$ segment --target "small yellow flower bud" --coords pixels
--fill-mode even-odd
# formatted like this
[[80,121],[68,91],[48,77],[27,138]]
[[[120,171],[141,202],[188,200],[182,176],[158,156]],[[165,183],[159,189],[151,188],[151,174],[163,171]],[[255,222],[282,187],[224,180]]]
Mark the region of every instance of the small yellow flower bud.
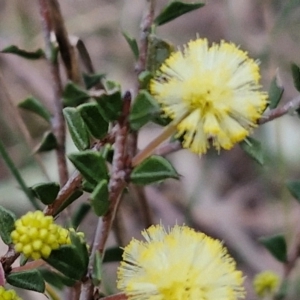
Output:
[[0,299],[3,300],[23,300],[19,297],[18,296],[15,291],[11,290],[7,290],[2,286],[0,286]]
[[61,236],[61,231],[65,232],[66,230],[54,223],[53,217],[49,216],[45,216],[42,211],[36,211],[34,212],[29,212],[23,216],[15,222],[15,230],[11,234],[12,241],[15,245],[15,250],[20,253],[23,253],[27,258],[38,259],[42,257],[46,258],[50,255],[52,250],[58,249],[62,244],[67,244],[66,238],[62,239]]
[[255,291],[255,292],[259,297],[263,297],[269,294],[273,294],[277,289],[279,286],[280,279],[278,275],[275,273],[271,271],[265,271],[258,274],[254,277],[253,283],[253,287]]

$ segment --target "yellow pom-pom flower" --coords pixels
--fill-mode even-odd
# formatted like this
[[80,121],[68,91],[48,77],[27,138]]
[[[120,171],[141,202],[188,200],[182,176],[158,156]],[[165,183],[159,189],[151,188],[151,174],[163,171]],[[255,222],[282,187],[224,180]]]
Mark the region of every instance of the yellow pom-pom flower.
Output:
[[52,216],[46,216],[40,211],[33,212],[29,212],[23,216],[15,222],[15,230],[12,231],[11,236],[13,242],[15,246],[15,250],[20,253],[24,253],[25,257],[34,259],[47,258],[51,254],[52,250],[58,249],[61,245],[66,244],[70,244],[69,232],[67,230],[56,224],[55,224]]
[[202,233],[197,232],[186,226],[176,226],[167,231],[160,225],[150,227],[141,233],[146,241],[139,241],[134,239],[125,247],[123,255],[123,260],[118,270],[118,289],[124,291],[129,300],[198,300],[202,299],[209,300],[232,300],[243,299],[245,295],[242,272],[236,270],[236,264],[220,241],[214,239]]
[[22,300],[16,293],[14,290],[7,290],[2,286],[0,286],[0,300]]
[[258,62],[248,57],[247,53],[241,50],[233,44],[222,41],[220,44],[213,44],[210,48],[206,39],[198,39],[188,43],[182,51],[175,52],[163,63],[156,76],[150,83],[150,91],[160,104],[165,115],[173,119],[177,129],[177,136],[183,136],[183,147],[199,154],[205,154],[211,142],[217,150],[224,149],[231,149],[235,143],[239,142],[246,138],[261,116],[267,104],[267,96],[265,92],[259,91],[261,87],[259,83],[260,77]]
[[276,292],[279,286],[280,280],[279,276],[275,273],[271,271],[265,271],[256,275],[253,281],[253,285],[255,293],[260,297],[264,297],[264,296],[272,294]]

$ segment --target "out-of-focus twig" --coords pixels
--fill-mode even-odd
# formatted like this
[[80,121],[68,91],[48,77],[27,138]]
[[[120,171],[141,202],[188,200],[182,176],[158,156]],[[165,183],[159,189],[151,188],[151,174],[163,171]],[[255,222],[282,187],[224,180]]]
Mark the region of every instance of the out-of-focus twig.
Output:
[[51,40],[51,33],[54,27],[52,20],[51,11],[49,5],[49,3],[53,1],[43,0],[39,0],[40,12],[42,20],[43,29],[44,37],[46,45],[46,54],[49,65],[50,70],[52,77],[53,92],[54,102],[54,116],[52,122],[52,127],[57,140],[57,147],[56,152],[58,163],[59,172],[60,184],[63,185],[67,182],[68,176],[67,164],[66,160],[65,151],[65,137],[66,139],[65,124],[63,115],[62,94],[62,90],[63,90],[60,76],[58,63],[56,59],[53,59],[53,46]]
[[59,47],[61,56],[64,64],[68,79],[76,83],[80,83],[81,79],[81,76],[77,59],[75,49],[70,43],[68,34],[65,25],[64,20],[61,13],[60,6],[57,0],[48,0],[52,21],[53,28]]

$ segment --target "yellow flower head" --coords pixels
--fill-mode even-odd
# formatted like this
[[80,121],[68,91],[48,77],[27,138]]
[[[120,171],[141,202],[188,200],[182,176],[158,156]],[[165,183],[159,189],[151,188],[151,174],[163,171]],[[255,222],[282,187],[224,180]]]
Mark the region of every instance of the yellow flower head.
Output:
[[280,280],[279,276],[275,273],[271,271],[265,271],[256,275],[253,281],[253,285],[255,292],[259,297],[263,297],[269,294],[273,294],[278,288],[279,286]]
[[58,249],[60,245],[65,244],[70,244],[70,240],[69,236],[68,231],[60,226],[55,224],[52,216],[46,216],[40,211],[36,211],[34,212],[29,212],[23,216],[15,222],[15,230],[11,234],[12,240],[15,246],[15,250],[20,253],[23,253],[27,258],[31,257],[33,259],[39,259],[42,257],[46,258],[50,255],[52,250]]
[[160,224],[149,228],[141,233],[147,241],[139,241],[134,239],[125,247],[123,255],[123,260],[118,270],[118,288],[126,293],[129,300],[199,300],[203,299],[208,300],[235,300],[244,298],[243,277],[241,272],[236,270],[236,265],[234,261],[228,254],[226,248],[223,247],[220,241],[213,239],[202,233],[197,232],[186,226],[175,226],[167,232]]
[[2,286],[0,286],[0,300],[23,300],[19,297],[18,296],[14,290],[7,290]]
[[182,51],[174,52],[162,65],[157,75],[150,83],[150,91],[160,104],[165,115],[173,119],[177,126],[178,136],[184,136],[183,146],[198,154],[206,153],[210,140],[217,150],[232,148],[234,144],[241,141],[250,134],[250,129],[255,126],[267,104],[267,95],[260,90],[260,76],[258,63],[252,59],[248,57],[247,53],[241,50],[233,44],[222,41],[220,44],[213,44],[210,48],[206,39],[198,39],[188,43]]

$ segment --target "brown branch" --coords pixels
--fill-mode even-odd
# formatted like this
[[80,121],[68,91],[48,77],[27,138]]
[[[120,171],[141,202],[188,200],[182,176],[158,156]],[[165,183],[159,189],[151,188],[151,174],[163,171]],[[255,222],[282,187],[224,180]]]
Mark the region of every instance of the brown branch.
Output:
[[82,285],[80,300],[89,300],[93,298],[93,285],[91,279],[91,274],[93,270],[95,255],[98,250],[102,256],[104,253],[105,245],[109,235],[122,192],[125,186],[126,171],[125,170],[127,167],[125,163],[126,159],[126,144],[129,127],[128,122],[128,118],[131,101],[131,95],[128,91],[123,98],[123,107],[122,114],[118,121],[115,141],[114,146],[114,154],[112,164],[111,176],[109,183],[109,196],[110,206],[107,213],[101,218],[99,218],[96,229],[94,240],[92,247],[91,254],[89,259],[88,272],[86,280]]
[[49,0],[39,0],[40,9],[40,13],[42,18],[43,32],[46,45],[46,53],[52,78],[53,89],[54,103],[54,116],[52,122],[52,128],[57,140],[57,144],[56,153],[58,164],[60,183],[62,185],[66,182],[68,178],[68,174],[67,165],[65,154],[65,137],[66,139],[65,124],[62,109],[63,109],[62,100],[62,85],[57,60],[52,58],[53,50],[53,46],[51,40],[51,32],[54,27],[52,23],[51,12],[49,6]]
[[20,254],[15,252],[14,247],[14,245],[9,245],[9,248],[5,255],[0,258],[0,262],[2,265],[5,273],[7,273],[11,271],[11,266],[20,255]]
[[293,113],[298,109],[300,108],[300,96],[298,96],[288,102],[282,106],[271,110],[267,113],[261,117],[261,118],[258,122],[259,125],[264,124],[268,122],[278,118],[284,115],[289,113]]

